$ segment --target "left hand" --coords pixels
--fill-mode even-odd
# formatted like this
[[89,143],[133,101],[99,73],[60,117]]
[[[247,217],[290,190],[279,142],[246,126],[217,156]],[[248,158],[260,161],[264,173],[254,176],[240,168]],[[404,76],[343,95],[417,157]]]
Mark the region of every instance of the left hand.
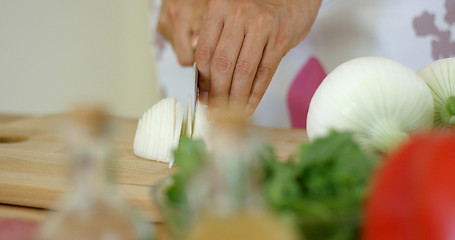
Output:
[[194,41],[195,43],[194,34],[198,32],[202,20],[202,16],[206,8],[207,2],[209,0],[162,0],[162,4],[160,14],[158,21],[158,31],[171,43],[180,64],[184,66],[191,66],[194,62]]

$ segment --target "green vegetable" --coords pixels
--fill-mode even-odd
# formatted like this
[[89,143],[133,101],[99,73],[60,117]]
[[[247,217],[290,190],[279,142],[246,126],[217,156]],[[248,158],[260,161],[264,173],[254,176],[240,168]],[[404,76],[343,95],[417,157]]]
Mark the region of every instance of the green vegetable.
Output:
[[[366,193],[368,180],[374,168],[376,158],[365,153],[354,140],[353,135],[349,133],[330,132],[326,137],[318,139],[311,143],[300,145],[299,154],[285,162],[279,162],[272,147],[266,146],[258,153],[260,161],[259,171],[263,172],[262,190],[264,199],[270,209],[291,221],[301,232],[305,239],[313,239],[344,240],[357,238],[360,225],[361,207]],[[187,193],[190,180],[197,172],[201,170],[207,156],[204,144],[201,140],[192,140],[183,138],[174,154],[178,169],[173,178],[173,184],[167,188],[165,197],[168,207],[172,209],[170,218],[180,231],[191,224],[193,214],[189,208]]]
[[185,187],[189,180],[202,166],[205,160],[206,156],[206,151],[204,142],[201,140],[192,140],[184,136],[180,141],[178,148],[174,151],[175,163],[179,166],[177,172],[172,176],[173,184],[166,190],[167,198],[168,202],[172,204],[186,204]]
[[265,197],[270,207],[280,213],[286,214],[295,220],[299,229],[307,239],[357,239],[360,224],[361,206],[366,193],[367,183],[375,164],[374,157],[366,154],[353,139],[353,135],[349,133],[330,132],[328,136],[316,140],[311,144],[303,144],[300,148],[300,156],[296,159],[283,163],[279,163],[270,158],[267,162],[267,176],[265,182]]
[[170,223],[169,227],[173,230],[173,232],[177,237],[184,232],[191,224],[193,215],[187,197],[187,191],[192,191],[188,187],[191,179],[203,165],[206,159],[207,154],[205,145],[203,140],[193,140],[187,137],[183,137],[174,153],[175,161],[178,167],[176,173],[172,176],[171,183],[164,191],[164,202],[160,209],[164,215],[165,220]]

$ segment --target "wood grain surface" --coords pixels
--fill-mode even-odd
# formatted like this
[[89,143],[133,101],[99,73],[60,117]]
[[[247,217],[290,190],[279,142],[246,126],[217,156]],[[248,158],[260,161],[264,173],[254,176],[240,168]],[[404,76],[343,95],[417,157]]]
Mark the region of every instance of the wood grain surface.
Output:
[[[10,120],[0,123],[0,204],[7,204],[35,208],[52,209],[61,197],[68,183],[68,174],[67,163],[69,159],[68,148],[60,135],[63,128],[65,119],[63,115],[52,115],[52,116],[5,118]],[[116,173],[119,192],[123,197],[130,201],[143,211],[148,219],[153,222],[161,222],[161,218],[151,197],[151,188],[159,181],[171,175],[175,168],[169,169],[168,164],[140,158],[133,154],[133,143],[137,120],[133,119],[111,118],[112,125],[115,133],[113,138],[117,159],[117,169]],[[280,129],[274,129],[258,127],[254,127],[253,131],[257,134],[258,138],[270,143],[275,146],[279,159],[284,159],[294,151],[298,143],[307,139],[304,130]]]

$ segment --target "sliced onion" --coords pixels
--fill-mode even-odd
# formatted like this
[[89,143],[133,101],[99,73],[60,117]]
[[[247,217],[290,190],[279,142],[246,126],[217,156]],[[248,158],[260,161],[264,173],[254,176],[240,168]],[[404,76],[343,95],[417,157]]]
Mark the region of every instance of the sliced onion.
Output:
[[177,101],[176,98],[166,98],[157,103],[144,113],[143,117],[139,121],[134,141],[134,153],[141,157],[169,163],[173,162],[172,150],[177,147],[180,136],[183,119],[183,104]]

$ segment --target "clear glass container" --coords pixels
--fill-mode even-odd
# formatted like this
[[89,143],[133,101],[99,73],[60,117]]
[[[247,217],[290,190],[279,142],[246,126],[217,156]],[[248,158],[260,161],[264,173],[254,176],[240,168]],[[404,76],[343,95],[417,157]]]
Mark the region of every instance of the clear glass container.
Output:
[[236,239],[267,239],[294,240],[295,236],[293,231],[289,228],[277,217],[268,211],[263,199],[261,190],[263,177],[260,166],[258,151],[261,147],[248,130],[245,119],[231,115],[224,118],[226,121],[211,127],[210,132],[211,139],[210,150],[202,167],[188,180],[185,189],[188,204],[188,208],[178,209],[170,207],[166,202],[166,189],[172,185],[172,179],[167,179],[154,188],[154,198],[175,240]]
[[43,240],[124,240],[147,240],[152,239],[152,225],[146,223],[139,213],[116,194],[116,186],[113,182],[114,172],[114,158],[109,135],[110,133],[106,115],[100,109],[85,109],[74,110],[70,115],[67,136],[69,140],[72,158],[71,163],[72,178],[71,185],[58,206],[58,211],[51,213],[48,219],[43,223],[39,232],[38,239]]

